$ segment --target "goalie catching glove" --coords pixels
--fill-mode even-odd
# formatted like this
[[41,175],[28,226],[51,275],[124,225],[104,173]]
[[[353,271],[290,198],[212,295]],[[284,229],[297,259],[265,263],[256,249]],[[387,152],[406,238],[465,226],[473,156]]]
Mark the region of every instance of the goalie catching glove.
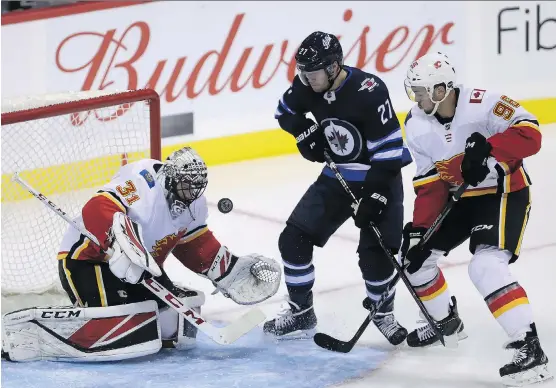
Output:
[[112,227],[110,231],[111,248],[113,252],[109,252],[110,258],[108,261],[110,269],[115,276],[124,281],[130,283],[135,284],[144,279],[145,271],[156,277],[161,276],[162,273],[160,268],[144,245],[141,225],[131,220],[128,216],[120,212],[114,213]]
[[274,260],[256,253],[239,257],[232,254],[225,246],[221,246],[209,270],[207,271],[206,276],[212,281],[216,288],[215,292],[221,292],[238,304],[243,305],[249,305],[259,303],[273,296],[278,290],[280,284],[281,274],[281,269],[279,264]]

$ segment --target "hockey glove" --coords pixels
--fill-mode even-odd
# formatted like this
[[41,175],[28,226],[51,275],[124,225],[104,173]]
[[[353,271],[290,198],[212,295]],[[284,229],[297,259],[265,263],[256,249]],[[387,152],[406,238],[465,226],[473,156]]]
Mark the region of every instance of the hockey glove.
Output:
[[354,218],[355,224],[358,228],[368,228],[371,222],[378,224],[382,219],[387,206],[387,198],[385,193],[376,192],[365,196],[359,201],[358,206],[356,206]]
[[216,292],[222,292],[223,295],[230,298],[239,305],[249,305],[259,303],[271,297],[277,292],[280,285],[281,273],[281,267],[275,260],[255,253],[244,256],[234,256],[225,246],[221,246],[210,268],[205,276],[212,281],[216,288]]
[[299,151],[304,158],[312,162],[324,163],[324,156],[325,136],[319,125],[311,120],[307,120],[308,122],[312,122],[313,124],[296,137],[297,146]]
[[490,157],[490,153],[492,149],[491,145],[482,134],[475,132],[466,140],[465,154],[461,166],[462,176],[465,182],[472,186],[476,186],[485,180],[490,171],[486,161]]
[[403,267],[411,274],[412,274],[418,271],[426,260],[431,254],[431,250],[425,247],[421,248],[419,245],[427,229],[423,227],[413,227],[412,221],[405,225],[403,232],[403,239],[400,253]]

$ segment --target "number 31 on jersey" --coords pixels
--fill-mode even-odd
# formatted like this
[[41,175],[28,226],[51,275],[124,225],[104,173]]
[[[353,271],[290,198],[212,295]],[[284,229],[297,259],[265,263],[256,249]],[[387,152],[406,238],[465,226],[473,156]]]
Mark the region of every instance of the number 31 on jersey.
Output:
[[119,185],[115,188],[118,192],[125,200],[128,204],[130,206],[134,203],[140,199],[140,198],[137,194],[137,190],[135,186],[131,180],[127,180],[124,185]]

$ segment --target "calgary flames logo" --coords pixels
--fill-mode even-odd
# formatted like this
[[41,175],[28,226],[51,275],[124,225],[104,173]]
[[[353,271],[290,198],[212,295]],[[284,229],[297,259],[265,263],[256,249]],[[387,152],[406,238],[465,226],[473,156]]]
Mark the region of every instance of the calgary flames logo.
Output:
[[435,162],[436,169],[441,179],[451,184],[458,185],[463,184],[463,179],[461,173],[461,164],[465,153],[460,153],[447,160],[439,161]]
[[186,234],[186,230],[181,231],[177,233],[179,234],[173,233],[166,236],[161,239],[157,240],[153,246],[151,252],[151,254],[155,260],[159,263],[163,262],[169,253],[175,246],[179,240]]

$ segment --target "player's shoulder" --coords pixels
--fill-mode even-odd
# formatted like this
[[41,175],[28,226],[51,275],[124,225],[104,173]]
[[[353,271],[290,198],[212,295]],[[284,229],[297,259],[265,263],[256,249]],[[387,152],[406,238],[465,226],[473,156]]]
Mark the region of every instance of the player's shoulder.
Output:
[[407,115],[404,121],[404,125],[406,136],[409,140],[415,139],[430,131],[435,120],[436,120],[434,116],[427,115],[415,104],[410,110]]
[[296,75],[293,80],[290,86],[286,91],[284,94],[285,96],[293,94],[297,96],[298,95],[302,96],[311,94],[312,90],[311,88],[303,83],[299,77],[299,75]]
[[152,189],[158,184],[155,178],[156,174],[156,165],[162,165],[162,162],[154,159],[142,159],[140,160],[123,165],[116,174],[108,185],[110,187],[116,188],[122,185],[133,186],[138,191],[144,191]]
[[373,96],[384,92],[388,93],[388,89],[384,81],[376,75],[354,67],[344,66],[344,69],[347,73],[346,79],[341,87],[344,87],[355,92],[359,92],[364,95],[367,95],[372,98]]
[[479,87],[459,87],[459,93],[458,104],[456,109],[461,111],[466,118],[467,121],[482,122],[488,120],[494,114],[498,114],[496,109],[506,109],[502,106],[497,108],[498,105],[503,104],[510,104],[519,107],[518,103],[496,90],[487,89]]
[[[207,199],[203,193],[199,198],[195,199],[189,206],[190,212],[185,212],[181,215],[183,216],[186,224],[190,224],[192,222],[196,224],[202,225],[206,223],[208,216],[208,208]],[[192,225],[184,225],[189,229]]]
[[497,90],[481,88],[482,87],[460,87],[460,97],[458,100],[458,104],[467,105],[465,106],[475,108],[478,110],[488,110],[499,102],[505,102],[520,106],[519,104],[504,94]]

